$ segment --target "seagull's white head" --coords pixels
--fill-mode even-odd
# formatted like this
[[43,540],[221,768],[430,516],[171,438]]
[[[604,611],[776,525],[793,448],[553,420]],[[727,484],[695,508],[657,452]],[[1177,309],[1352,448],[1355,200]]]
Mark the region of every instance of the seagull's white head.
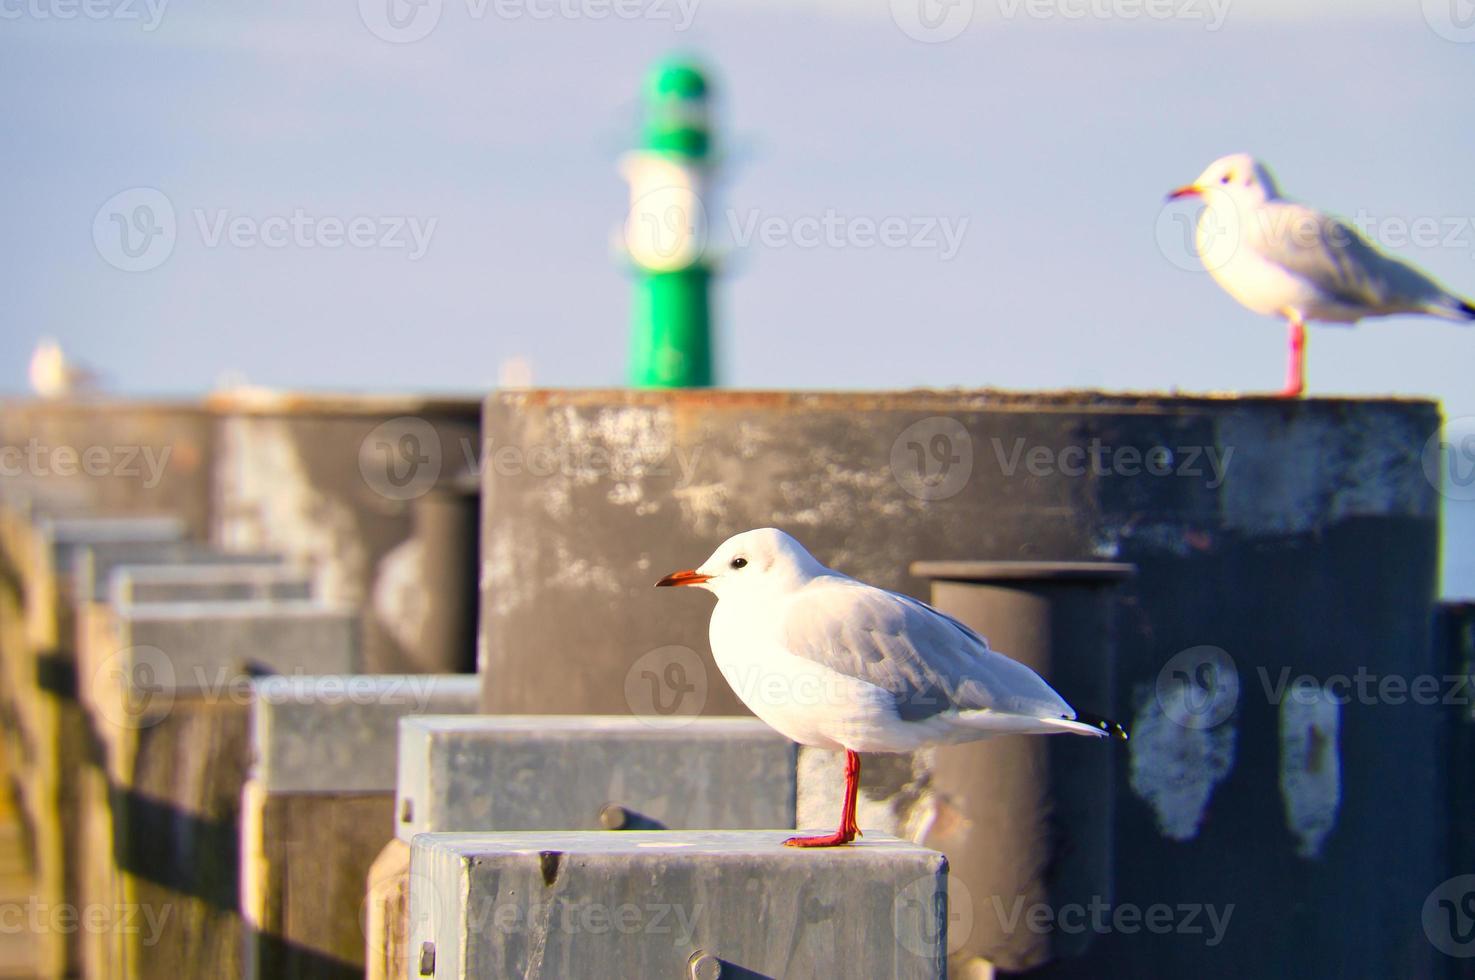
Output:
[[728,539],[698,568],[673,573],[661,579],[656,586],[698,586],[714,593],[720,599],[783,595],[828,572],[798,541],[783,531],[772,528],[761,528],[740,533]]
[[1256,206],[1281,197],[1274,179],[1264,165],[1248,154],[1241,153],[1223,157],[1210,164],[1193,183],[1176,189],[1169,194],[1169,199],[1192,197],[1207,199],[1216,194],[1223,194],[1240,206]]

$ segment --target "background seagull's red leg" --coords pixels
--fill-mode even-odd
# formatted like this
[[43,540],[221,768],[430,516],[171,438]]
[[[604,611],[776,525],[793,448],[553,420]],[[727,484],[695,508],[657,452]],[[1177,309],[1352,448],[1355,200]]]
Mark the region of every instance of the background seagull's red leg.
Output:
[[1288,318],[1288,339],[1289,345],[1286,384],[1280,395],[1286,397],[1299,397],[1304,393],[1306,333],[1304,323],[1300,316],[1291,314]]

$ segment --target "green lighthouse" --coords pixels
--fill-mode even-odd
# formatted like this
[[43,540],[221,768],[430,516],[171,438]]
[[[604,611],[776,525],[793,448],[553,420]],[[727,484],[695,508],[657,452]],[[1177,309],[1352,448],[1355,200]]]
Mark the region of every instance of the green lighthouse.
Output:
[[635,271],[629,380],[636,387],[703,387],[713,384],[710,291],[713,270],[708,251],[708,217],[705,206],[710,170],[709,84],[703,69],[688,60],[668,60],[655,66],[645,84],[645,114],[641,146],[622,160],[622,173],[630,185],[630,206],[624,229],[624,244]]

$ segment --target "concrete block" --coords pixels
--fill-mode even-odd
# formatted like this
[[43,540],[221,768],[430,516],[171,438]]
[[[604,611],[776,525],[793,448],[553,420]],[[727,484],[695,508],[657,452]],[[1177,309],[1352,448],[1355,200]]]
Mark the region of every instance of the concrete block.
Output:
[[408,974],[409,871],[410,845],[396,837],[389,841],[372,864],[368,873],[365,921],[366,948],[364,980],[403,980]]
[[99,602],[108,600],[113,574],[122,568],[138,565],[235,565],[250,567],[279,566],[283,563],[282,556],[273,553],[239,552],[228,553],[203,543],[191,541],[147,541],[90,543],[79,548],[74,560],[74,593],[80,602]]
[[335,675],[331,676],[269,676],[252,681],[254,778],[270,793],[395,792],[399,720],[407,716],[430,714],[440,716],[476,712],[480,679],[474,675]]
[[[30,834],[37,900],[50,907],[76,906],[80,843],[77,807],[77,772],[94,753],[85,718],[77,703],[76,641],[78,621],[71,571],[79,551],[95,542],[179,540],[186,530],[182,521],[172,517],[119,518],[38,516],[33,526],[24,521],[7,521],[6,545],[10,595],[0,632],[0,722],[17,767],[12,782]],[[61,976],[77,970],[81,955],[82,933],[50,931],[38,936],[38,976]]]
[[445,979],[502,976],[559,977],[642,977],[939,978],[946,976],[946,859],[940,853],[894,838],[867,839],[855,846],[817,851],[783,847],[780,831],[691,831],[617,834],[576,833],[427,834],[412,843],[409,976]]
[[[1299,704],[1275,685],[1286,675],[1332,685],[1365,669],[1380,678],[1440,676],[1429,633],[1438,572],[1441,452],[1439,407],[1429,400],[1173,396],[1095,392],[919,391],[908,392],[524,391],[493,393],[486,403],[481,650],[488,713],[617,713],[676,703],[682,712],[744,713],[707,654],[711,599],[650,588],[659,575],[700,562],[730,533],[760,525],[789,529],[824,563],[863,580],[925,599],[928,584],[908,570],[913,560],[1112,561],[1136,564],[1139,576],[1119,590],[1112,703],[1075,705],[1124,722],[1132,741],[1112,748],[1112,895],[1118,907],[1235,907],[1234,927],[1211,948],[1200,929],[1093,933],[1086,955],[1052,964],[1051,977],[1431,975],[1440,968],[1413,912],[1391,928],[1379,909],[1420,909],[1445,869],[1452,822],[1440,769],[1406,760],[1447,758],[1446,718],[1422,704]],[[1006,846],[985,808],[950,796],[936,766],[953,765],[942,751],[897,774],[889,804],[910,828],[953,824],[975,854]],[[962,952],[984,956],[977,929]],[[1304,910],[1332,907],[1347,915],[1309,917]],[[1397,787],[1397,812],[1385,805],[1389,787]],[[648,700],[645,680],[666,681]]]
[[114,569],[108,591],[108,602],[117,606],[166,602],[248,601],[255,600],[305,600],[313,598],[312,582],[303,570],[285,566],[247,564],[159,565],[130,565]]
[[453,507],[439,495],[476,470],[479,440],[478,404],[471,400],[370,395],[362,396],[222,392],[209,400],[219,417],[213,469],[212,540],[234,550],[275,550],[315,570],[323,599],[360,607],[365,674],[456,673],[473,665],[475,621],[476,496]]
[[7,462],[18,463],[0,483],[0,493],[49,510],[115,515],[171,513],[186,521],[191,536],[204,537],[215,469],[212,464],[214,419],[198,404],[85,399],[49,400],[0,398],[0,445],[7,448]]
[[144,690],[162,690],[180,693],[214,693],[251,670],[290,674],[354,673],[359,664],[357,641],[358,618],[353,611],[314,602],[290,601],[286,602],[230,602],[162,604],[128,607],[116,612],[117,644],[110,663],[94,666],[92,670],[113,669]]
[[794,826],[795,745],[752,718],[695,718],[678,728],[654,728],[631,716],[517,716],[409,717],[401,721],[396,833],[404,841],[421,832],[546,829],[785,828]]
[[51,553],[53,567],[57,574],[69,574],[74,566],[73,560],[80,548],[90,544],[183,541],[187,530],[184,521],[174,516],[163,515],[154,517],[41,517],[37,528]]
[[[432,711],[440,715],[477,710],[480,679],[472,675],[339,675],[298,677],[274,676],[252,680],[252,774],[244,789],[241,826],[242,908],[248,934],[247,977],[341,977],[346,971],[363,974],[367,938],[385,897],[365,896],[366,875],[388,840],[392,840],[398,720],[407,714]],[[364,917],[344,916],[344,907],[367,905]]]

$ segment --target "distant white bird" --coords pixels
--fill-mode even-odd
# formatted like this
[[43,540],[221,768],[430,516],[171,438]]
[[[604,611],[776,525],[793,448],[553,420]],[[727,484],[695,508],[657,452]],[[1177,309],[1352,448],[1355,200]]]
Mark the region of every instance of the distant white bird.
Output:
[[803,744],[846,751],[846,789],[840,825],[835,834],[790,838],[785,844],[808,847],[849,844],[860,832],[855,819],[861,752],[908,752],[927,745],[975,740],[998,734],[1074,734],[1127,738],[1120,724],[1078,713],[1029,668],[990,649],[982,637],[958,621],[913,598],[867,585],[823,566],[786,532],[766,527],[729,537],[700,568],[668,574],[657,586],[701,586],[719,597],[710,622],[710,642],[716,663],[735,692],[758,717],[785,736]]
[[1216,281],[1244,306],[1258,313],[1284,316],[1289,326],[1289,361],[1283,396],[1299,396],[1305,390],[1305,322],[1353,323],[1365,317],[1405,314],[1426,314],[1456,321],[1475,321],[1475,305],[1450,292],[1420,270],[1380,251],[1351,226],[1316,209],[1282,199],[1272,176],[1262,164],[1245,153],[1214,160],[1193,183],[1172,191],[1168,198],[1198,197],[1206,204],[1198,220],[1195,239],[1197,252]]
[[68,362],[59,345],[53,338],[45,337],[38,342],[29,364],[29,380],[33,390],[39,397],[47,400],[66,398],[91,386],[97,379],[96,374],[87,368]]

